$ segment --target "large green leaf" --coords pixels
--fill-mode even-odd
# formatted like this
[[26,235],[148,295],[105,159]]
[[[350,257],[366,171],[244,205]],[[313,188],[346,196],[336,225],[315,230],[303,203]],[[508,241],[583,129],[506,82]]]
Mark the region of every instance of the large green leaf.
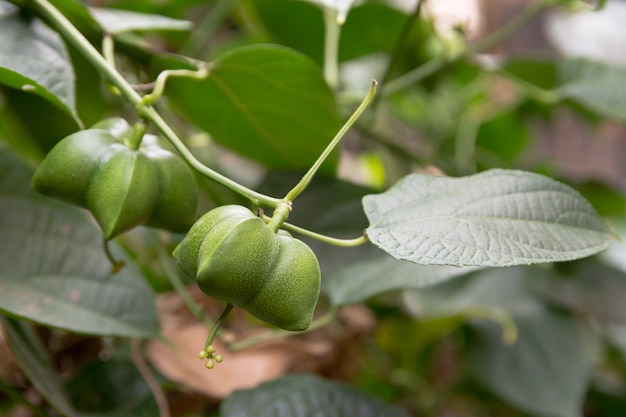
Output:
[[158,325],[154,301],[154,294],[131,262],[118,274],[110,275],[111,266],[103,252],[101,231],[86,216],[84,212],[61,202],[40,196],[30,190],[30,179],[32,172],[7,153],[0,153],[0,263],[3,267],[0,273],[0,310],[10,314],[45,325],[88,334],[145,337],[156,335]]
[[237,391],[223,402],[220,411],[220,417],[311,417],[315,416],[336,417],[402,417],[404,414],[379,400],[347,385],[322,379],[316,376],[295,374],[286,376],[276,380],[264,383],[253,389]]
[[601,322],[625,325],[626,323],[626,280],[626,273],[617,269],[595,262],[583,262],[573,265],[571,271],[559,275],[548,281],[542,290],[542,294],[549,300],[559,306]]
[[554,94],[553,99],[563,100],[567,99],[601,116],[622,121],[626,120],[626,112],[622,111],[626,104],[626,88],[624,87],[626,79],[626,68],[601,62],[592,61],[580,58],[564,59],[557,62],[537,58],[511,61],[502,68],[507,75],[530,86],[537,86]]
[[[310,166],[339,129],[341,123],[334,99],[323,79],[320,68],[309,58],[297,52],[283,47],[267,45],[256,45],[231,50],[212,63],[210,76],[206,80],[174,79],[169,83],[166,91],[173,105],[195,124],[208,132],[216,141],[273,169],[304,169]],[[326,171],[333,171],[338,158],[336,153],[325,166]]]
[[504,318],[503,314],[507,315],[515,325],[517,336],[511,345],[503,342],[503,330],[510,333],[513,329],[501,329],[491,321],[481,320],[472,320],[473,335],[468,344],[468,366],[472,375],[501,398],[533,415],[552,417],[579,417],[596,352],[597,341],[585,325],[574,316],[549,309],[537,300],[536,293],[554,273],[550,269],[536,266],[520,266],[509,268],[493,268],[480,271],[434,286],[408,292],[405,297],[406,307],[420,317],[454,317],[460,314],[466,314],[468,318],[476,315],[494,319],[504,326],[512,326]]
[[626,68],[580,59],[564,60],[559,68],[561,85],[557,92],[561,97],[571,99],[596,112],[605,117],[626,121],[626,74]]
[[[324,29],[323,14],[319,8],[307,2],[288,0],[253,0],[250,2],[259,19],[273,41],[297,50],[309,56],[322,65],[324,50]],[[380,3],[366,2],[351,9],[345,24],[342,26],[338,54],[338,60],[342,62],[378,52],[390,53],[407,19],[406,14],[390,6]],[[283,19],[287,14],[291,19]]]
[[0,83],[15,88],[36,94],[51,102],[72,116],[78,121],[75,105],[75,78],[73,68],[65,45],[58,34],[50,29],[38,19],[27,20],[19,15],[17,9],[5,4],[0,10],[0,68]]
[[503,344],[500,330],[491,323],[483,322],[475,324],[476,334],[469,348],[469,366],[473,375],[487,387],[512,404],[534,415],[550,417],[582,417],[582,407],[594,362],[593,357],[593,346],[587,330],[574,317],[552,311],[538,305],[531,304],[519,309],[514,316],[518,332],[517,342],[510,346]]
[[51,360],[45,348],[34,330],[22,322],[0,316],[0,320],[6,340],[21,368],[39,392],[51,405],[65,416],[70,417],[88,417],[75,410],[70,401],[60,382]]
[[68,397],[72,399],[74,406],[77,410],[82,410],[109,416],[153,417],[159,414],[157,405],[152,394],[145,381],[132,362],[114,359],[105,361],[95,361],[89,364],[72,379],[65,386]]
[[460,178],[443,177],[415,174],[406,177],[385,193],[363,197],[363,206],[370,222],[367,235],[374,244],[396,258],[422,264],[455,265],[501,266],[570,260],[589,256],[607,248],[612,240],[612,236],[592,206],[571,187],[539,174],[513,170],[491,170],[476,175]]
[[347,267],[341,269],[329,276],[325,283],[324,290],[328,295],[333,305],[337,306],[365,301],[371,297],[391,291],[412,288],[419,288],[439,283],[443,281],[464,275],[476,269],[475,267],[467,267],[461,268],[449,266],[418,265],[408,262],[401,261],[388,257],[376,257],[376,258],[355,263]]

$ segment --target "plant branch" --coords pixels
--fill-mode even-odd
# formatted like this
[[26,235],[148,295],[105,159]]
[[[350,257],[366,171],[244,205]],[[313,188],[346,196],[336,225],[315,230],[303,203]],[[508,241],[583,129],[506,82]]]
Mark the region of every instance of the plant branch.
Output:
[[205,352],[210,347],[218,332],[221,326],[233,308],[235,306],[229,302],[213,326],[205,342]]
[[137,109],[140,116],[152,122],[156,127],[174,147],[187,162],[191,166],[204,176],[223,185],[240,194],[250,199],[254,204],[275,207],[282,201],[254,191],[207,167],[195,158],[182,141],[154,108],[150,106],[143,106],[142,98],[114,67],[108,62],[71,23],[68,19],[46,0],[28,0],[33,5],[36,11],[53,23],[58,31],[95,67],[106,80],[117,88],[122,96]]
[[337,19],[338,15],[336,8],[327,6],[323,6],[324,20],[325,35],[324,40],[324,58],[323,71],[324,77],[331,90],[335,91],[338,87],[339,82],[338,61],[338,54],[341,26]]
[[334,149],[346,133],[361,115],[370,103],[376,93],[377,81],[372,79],[372,83],[367,95],[356,110],[344,124],[335,136],[315,162],[295,187],[291,189],[285,197],[285,200],[292,201],[308,186],[318,169]]
[[440,70],[449,64],[453,63],[470,56],[483,52],[504,41],[522,27],[543,10],[552,4],[553,0],[537,0],[519,14],[505,25],[467,48],[464,52],[451,56],[443,56],[435,58],[416,68],[400,76],[383,86],[382,96],[388,96],[405,89]]
[[156,402],[159,413],[159,417],[170,417],[169,405],[166,396],[158,382],[148,366],[143,356],[141,349],[141,339],[135,338],[131,340],[131,356],[133,364],[148,386]]
[[[322,234],[311,231],[289,223],[283,222],[281,226],[283,229],[324,242],[333,245],[341,247],[355,247],[367,243],[368,239],[365,234],[357,238],[349,239],[335,238]],[[268,222],[272,220],[268,216],[262,215],[263,219]]]

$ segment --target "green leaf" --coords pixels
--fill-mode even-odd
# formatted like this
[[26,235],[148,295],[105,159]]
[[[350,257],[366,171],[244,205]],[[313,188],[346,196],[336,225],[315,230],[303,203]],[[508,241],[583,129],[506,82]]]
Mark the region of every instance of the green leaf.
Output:
[[[475,378],[503,399],[533,415],[557,417],[568,417],[579,416],[593,365],[598,341],[576,317],[548,309],[537,300],[536,293],[554,273],[549,268],[532,266],[519,266],[510,268],[494,268],[482,270],[438,285],[407,292],[405,299],[406,307],[418,317],[453,317],[464,313],[467,319],[479,317],[497,320],[498,326],[491,320],[472,320],[471,324],[474,331],[467,348],[469,370]],[[504,312],[512,319],[518,334],[513,344],[505,344],[504,332],[512,330],[500,326],[511,326],[502,320]]]
[[73,68],[65,45],[58,34],[50,29],[39,20],[35,19],[29,21],[21,17],[15,8],[6,7],[4,11],[0,9],[0,67],[0,83],[5,85],[41,96],[72,116],[80,124],[75,106],[75,78]]
[[[268,45],[255,45],[235,49],[223,55],[212,63],[210,76],[206,80],[175,79],[170,82],[166,90],[172,104],[195,124],[204,129],[218,142],[273,169],[305,169],[309,167],[337,132],[341,124],[335,101],[324,81],[319,67],[307,57],[290,49]],[[325,166],[325,172],[333,172],[337,157],[336,152]]]
[[571,187],[539,174],[513,170],[491,170],[476,175],[460,178],[443,177],[415,174],[406,177],[385,193],[363,197],[363,206],[370,223],[367,234],[371,242],[394,257],[421,264],[452,265],[502,266],[571,260],[592,255],[607,248],[612,240],[612,236],[592,206]]
[[114,34],[136,31],[160,31],[164,30],[187,31],[192,29],[192,23],[189,21],[181,20],[153,14],[141,13],[118,9],[90,8],[89,10],[97,22],[103,27],[106,32]]
[[549,270],[533,266],[517,266],[505,269],[499,268],[490,268],[476,271],[436,285],[405,292],[405,306],[417,317],[436,317],[456,315],[467,313],[477,308],[512,313],[528,304],[536,303],[534,293],[550,275]]
[[557,93],[564,98],[569,98],[593,111],[598,113],[602,116],[626,122],[626,86],[626,68],[608,65],[603,63],[588,61],[580,59],[571,60],[564,60],[560,66],[560,88],[557,89]]
[[[270,41],[296,50],[308,56],[320,65],[323,64],[324,25],[323,20],[323,14],[319,7],[306,1],[280,0],[250,0],[250,4],[260,24],[266,31]],[[283,17],[290,16],[289,20]]]
[[72,399],[76,409],[92,412],[96,412],[110,416],[150,417],[159,415],[158,409],[153,396],[142,376],[131,362],[116,359],[105,361],[95,361],[89,364],[83,369],[71,380],[65,385],[68,396]]
[[347,385],[322,379],[316,376],[303,374],[292,374],[276,380],[264,383],[253,389],[236,391],[221,404],[220,417],[307,417],[312,416],[345,417],[402,417],[404,414],[379,400]]
[[617,269],[595,262],[583,262],[572,265],[572,271],[555,277],[547,282],[545,286],[541,291],[545,298],[558,306],[582,315],[589,316],[593,319],[602,322],[626,324],[626,305],[624,301],[626,297],[626,273]]
[[507,401],[532,415],[556,417],[582,417],[582,407],[594,362],[593,357],[593,344],[585,327],[573,317],[549,310],[536,304],[529,304],[514,316],[518,331],[518,338],[513,345],[507,346],[502,343],[500,330],[491,323],[482,322],[475,325],[476,337],[470,344],[468,354],[470,371],[480,382]]
[[341,269],[328,277],[325,283],[324,291],[328,294],[333,305],[338,306],[365,301],[371,297],[392,291],[413,288],[419,288],[439,283],[443,281],[464,275],[476,269],[475,267],[467,267],[461,268],[449,266],[425,266],[397,260],[390,257],[376,257],[378,258],[358,262]]
[[528,144],[530,135],[527,126],[517,112],[507,111],[497,115],[491,119],[483,123],[478,130],[476,140],[476,144],[479,148],[479,155],[480,161],[488,162],[493,161],[495,156],[496,164],[502,161],[512,163],[524,150]]
[[[269,34],[272,41],[299,51],[307,55],[321,65],[323,61],[324,29],[323,14],[319,8],[307,2],[288,0],[251,0],[251,4],[262,25]],[[407,20],[406,14],[390,6],[379,3],[366,2],[351,9],[348,18],[342,27],[338,55],[338,60],[342,62],[378,52],[390,53]],[[283,18],[290,15],[289,19]]]
[[131,261],[119,274],[110,275],[111,265],[103,253],[101,231],[85,216],[84,212],[66,204],[39,195],[30,190],[30,179],[32,172],[7,153],[0,153],[0,257],[0,262],[3,266],[0,276],[0,309],[9,314],[45,325],[87,334],[135,337],[148,337],[157,334],[158,326],[153,293]]
[[523,59],[515,59],[508,62],[504,65],[502,69],[507,75],[512,76],[518,80],[535,85],[543,89],[550,90],[554,88],[558,85],[558,73],[557,66],[553,60],[542,58],[525,58]]
[[24,372],[40,394],[57,410],[65,416],[70,417],[85,417],[76,411],[69,401],[46,350],[34,331],[24,323],[0,316],[0,320],[7,342],[20,366],[20,369]]
[[382,3],[366,2],[351,9],[346,22],[341,29],[341,34],[339,50],[339,58],[340,62],[357,58],[378,52],[391,54],[408,19],[406,14],[391,6]]

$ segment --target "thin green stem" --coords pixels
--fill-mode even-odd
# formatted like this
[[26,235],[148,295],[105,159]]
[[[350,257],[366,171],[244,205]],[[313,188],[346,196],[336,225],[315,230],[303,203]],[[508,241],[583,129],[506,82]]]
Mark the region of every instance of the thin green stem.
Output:
[[462,173],[467,175],[476,172],[475,160],[476,146],[476,141],[481,120],[479,113],[480,109],[469,108],[460,116],[455,139],[455,152],[454,157],[457,170]]
[[537,0],[508,23],[481,40],[468,47],[464,52],[448,57],[444,56],[435,58],[395,79],[384,85],[382,95],[387,96],[403,90],[440,70],[449,64],[470,56],[483,52],[502,42],[526,24],[543,10],[552,4],[552,0]]
[[37,11],[55,25],[56,29],[98,70],[105,79],[119,89],[122,96],[137,109],[139,114],[151,122],[175,148],[186,161],[190,165],[202,175],[225,186],[238,193],[248,198],[255,204],[276,207],[282,200],[264,195],[248,188],[226,177],[207,167],[195,158],[182,141],[154,108],[150,106],[143,106],[142,98],[124,78],[89,42],[72,24],[69,20],[47,1],[43,0],[28,0],[33,5]]
[[130,136],[126,145],[130,148],[134,150],[138,150],[140,148],[142,141],[147,129],[146,123],[142,120],[136,122],[132,127],[132,133]]
[[205,342],[205,351],[207,351],[213,342],[216,336],[218,331],[226,318],[234,307],[233,304],[228,303],[222,313],[217,320],[213,326]]
[[170,417],[171,415],[167,399],[165,394],[154,375],[147,364],[141,349],[141,339],[133,338],[131,341],[131,358],[134,365],[137,370],[150,390],[158,408],[159,417]]
[[285,200],[282,204],[277,207],[272,216],[267,223],[269,228],[276,232],[279,230],[288,217],[290,213],[292,208],[291,201]]
[[470,49],[470,53],[477,53],[485,51],[501,43],[523,27],[543,10],[548,7],[554,4],[554,0],[536,0],[514,18],[488,36],[476,42]]
[[162,71],[158,76],[155,82],[152,92],[143,96],[141,106],[153,105],[163,94],[166,82],[171,77],[183,77],[201,80],[207,78],[209,75],[209,64],[201,65],[197,70],[187,70],[183,69]]
[[[115,69],[116,67],[114,49],[114,39],[113,35],[109,33],[105,33],[103,37],[102,44],[102,54],[106,61]],[[121,94],[120,90],[109,82],[105,80],[105,84],[110,93],[116,96],[120,96]]]
[[116,67],[114,49],[114,36],[110,33],[104,33],[102,44],[102,54],[105,60],[115,69]]
[[105,240],[103,242],[103,248],[105,255],[111,264],[111,269],[110,273],[113,275],[117,273],[125,266],[125,262],[123,260],[119,260],[115,259],[110,250],[109,245],[109,241]]
[[293,201],[300,193],[304,191],[311,181],[319,168],[334,149],[346,133],[361,115],[371,102],[376,92],[377,81],[372,79],[372,83],[367,95],[355,111],[344,124],[316,161],[307,172],[296,186],[289,191],[285,197],[285,200],[289,201]]
[[182,141],[160,115],[156,111],[153,107],[150,106],[141,108],[141,115],[152,122],[157,129],[164,135],[189,165],[201,174],[208,178],[213,180],[250,199],[253,204],[260,206],[276,207],[281,203],[281,199],[270,197],[252,190],[221,174],[207,167],[195,158]]
[[469,317],[480,318],[491,320],[499,324],[502,329],[502,340],[505,345],[512,345],[516,341],[518,334],[517,326],[509,313],[503,309],[495,307],[474,306],[464,311],[464,314]]
[[[352,247],[359,246],[368,242],[369,240],[365,234],[357,238],[350,239],[334,238],[329,236],[314,232],[286,222],[282,222],[281,228],[286,230],[292,232],[318,240],[322,242],[341,247]],[[271,220],[268,216],[262,215],[263,219],[269,222]]]
[[337,10],[333,7],[323,6],[325,34],[324,43],[324,62],[323,71],[324,77],[327,83],[332,90],[336,90],[339,84],[338,55],[341,26],[338,20],[338,15]]
[[332,309],[325,314],[313,320],[308,329],[301,331],[291,331],[280,329],[271,330],[236,342],[230,343],[228,345],[229,350],[234,351],[238,351],[246,349],[253,345],[281,338],[298,335],[304,333],[318,329],[323,327],[334,321],[337,311],[338,310]]

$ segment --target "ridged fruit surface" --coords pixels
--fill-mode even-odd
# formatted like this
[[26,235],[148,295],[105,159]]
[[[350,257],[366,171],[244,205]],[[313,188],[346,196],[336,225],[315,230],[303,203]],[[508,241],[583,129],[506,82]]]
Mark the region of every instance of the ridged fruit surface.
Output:
[[195,179],[188,165],[177,155],[158,146],[155,136],[145,135],[138,150],[128,147],[133,130],[122,118],[110,118],[96,123],[92,128],[75,133],[61,140],[48,154],[34,174],[32,181],[33,188],[44,195],[57,198],[90,210],[103,231],[106,241],[138,225],[144,225],[181,233],[189,230],[196,219],[197,191]]
[[195,278],[201,290],[207,295],[243,308],[261,320],[287,330],[305,330],[310,324],[320,291],[320,268],[315,254],[305,243],[292,237],[274,233],[261,219],[242,206],[229,205],[219,207],[207,213],[196,222],[187,236],[174,251],[174,256],[183,270]]

